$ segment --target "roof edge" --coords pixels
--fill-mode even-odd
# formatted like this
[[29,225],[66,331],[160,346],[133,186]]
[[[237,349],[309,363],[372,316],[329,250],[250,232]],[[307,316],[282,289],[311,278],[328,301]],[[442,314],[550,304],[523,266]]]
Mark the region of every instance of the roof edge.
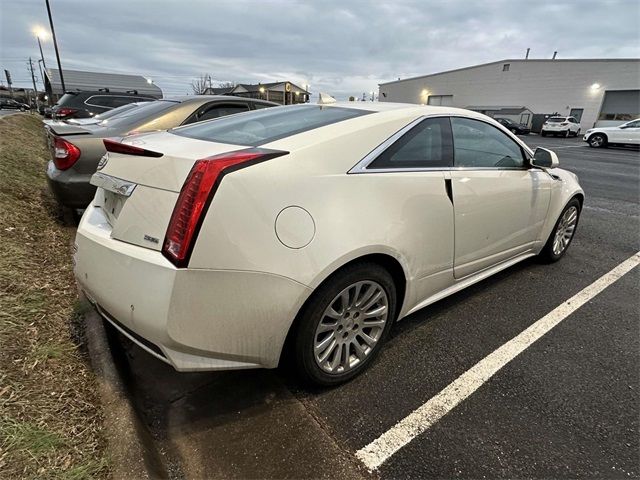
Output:
[[399,80],[395,80],[378,84],[378,86],[382,86],[392,84],[445,74],[454,72],[467,70],[479,67],[509,62],[513,63],[514,62],[640,62],[640,58],[595,58],[573,59],[521,59],[523,58],[513,59],[508,58],[500,60],[479,64],[433,73],[411,77]]

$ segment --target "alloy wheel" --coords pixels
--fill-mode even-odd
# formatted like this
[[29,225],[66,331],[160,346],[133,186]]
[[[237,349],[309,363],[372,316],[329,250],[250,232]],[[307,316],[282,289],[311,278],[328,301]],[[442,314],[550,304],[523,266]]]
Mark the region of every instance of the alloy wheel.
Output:
[[383,287],[376,282],[367,280],[354,283],[347,287],[334,297],[325,310],[316,329],[314,337],[314,357],[317,364],[322,370],[330,374],[342,374],[354,368],[366,359],[373,351],[378,341],[382,338],[389,314],[389,298]]
[[553,242],[553,251],[554,255],[558,255],[562,254],[569,244],[574,234],[578,218],[578,209],[574,206],[572,206],[566,210],[562,216],[557,226]]
[[602,146],[603,142],[603,140],[602,136],[598,135],[594,135],[589,141],[590,145],[594,147],[598,147]]

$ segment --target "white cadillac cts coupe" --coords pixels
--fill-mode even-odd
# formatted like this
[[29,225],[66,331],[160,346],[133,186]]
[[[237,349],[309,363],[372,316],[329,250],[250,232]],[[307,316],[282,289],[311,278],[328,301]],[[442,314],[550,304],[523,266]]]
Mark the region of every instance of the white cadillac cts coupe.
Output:
[[289,349],[303,378],[325,386],[341,383],[364,371],[378,353],[394,321],[533,255],[555,262],[565,254],[575,232],[584,197],[575,175],[558,168],[556,154],[540,148],[535,153],[497,122],[481,114],[453,108],[384,103],[335,103],[316,105],[308,104],[266,109],[161,132],[125,138],[121,143],[105,140],[108,152],[91,182],[100,188],[78,227],[74,271],[83,290],[106,320],[143,348],[180,371],[276,367],[285,348]]

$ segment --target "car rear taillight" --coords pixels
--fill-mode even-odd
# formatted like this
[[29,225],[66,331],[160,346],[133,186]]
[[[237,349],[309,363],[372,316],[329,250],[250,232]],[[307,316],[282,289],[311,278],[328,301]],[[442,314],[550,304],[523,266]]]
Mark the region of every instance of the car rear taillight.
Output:
[[66,170],[73,166],[79,158],[81,154],[80,149],[75,145],[60,137],[54,137],[54,143],[53,141],[54,151],[53,162],[57,169],[62,170]]
[[123,154],[137,156],[154,157],[158,158],[163,156],[163,153],[153,151],[130,145],[121,143],[117,141],[109,139],[104,139],[103,142],[105,147],[108,152],[118,153]]
[[221,181],[226,174],[247,167],[251,165],[287,154],[289,152],[264,149],[252,148],[214,156],[196,161],[191,170],[181,190],[174,208],[163,245],[162,252],[164,256],[179,268],[186,267],[207,209]]
[[65,107],[61,107],[55,111],[55,115],[58,117],[66,117],[76,113],[78,110],[73,108]]

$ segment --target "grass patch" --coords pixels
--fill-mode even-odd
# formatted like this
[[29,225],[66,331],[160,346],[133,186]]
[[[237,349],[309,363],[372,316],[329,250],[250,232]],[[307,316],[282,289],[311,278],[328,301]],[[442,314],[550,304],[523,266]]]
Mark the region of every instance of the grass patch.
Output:
[[45,169],[49,154],[45,146],[42,124],[38,117],[27,114],[19,114],[0,118],[0,241],[3,247],[0,251],[0,478],[57,478],[76,479],[109,477],[109,469],[99,400],[96,395],[95,379],[82,352],[82,335],[77,334],[81,312],[71,266],[71,243],[75,229],[63,223],[61,212],[46,188]]

